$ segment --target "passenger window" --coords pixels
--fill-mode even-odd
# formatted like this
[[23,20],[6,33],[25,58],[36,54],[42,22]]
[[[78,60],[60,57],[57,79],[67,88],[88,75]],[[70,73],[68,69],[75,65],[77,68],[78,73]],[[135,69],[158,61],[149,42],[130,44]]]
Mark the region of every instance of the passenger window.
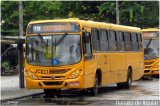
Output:
[[110,51],[117,51],[118,50],[117,45],[117,39],[116,32],[115,31],[111,31],[110,29],[109,33],[109,37],[108,35],[109,41],[109,45]]
[[92,52],[91,47],[91,43],[90,40],[91,42],[90,38],[90,34],[88,33],[83,33],[83,48],[85,59],[85,60],[93,58],[92,57]]
[[138,38],[139,50],[143,50],[143,46],[142,39],[142,35],[139,33],[137,34]]
[[132,46],[131,37],[130,33],[126,32],[124,32],[124,36],[125,44],[126,51],[132,51]]
[[108,51],[109,47],[108,48],[108,43],[107,34],[105,30],[99,30],[100,46],[101,50],[102,51]]
[[131,35],[132,39],[133,52],[134,51],[138,51],[138,40],[136,34],[137,33],[132,33],[132,37]]
[[93,49],[97,51],[100,51],[100,46],[99,35],[97,29],[93,28],[91,30],[92,37],[92,41]]
[[121,51],[125,51],[124,36],[123,33],[119,31],[117,31],[118,44],[118,50]]

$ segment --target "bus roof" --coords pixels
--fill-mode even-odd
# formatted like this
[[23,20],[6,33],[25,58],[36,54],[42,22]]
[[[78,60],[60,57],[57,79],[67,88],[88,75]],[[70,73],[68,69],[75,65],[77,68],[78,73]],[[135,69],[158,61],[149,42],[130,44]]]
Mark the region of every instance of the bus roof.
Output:
[[137,27],[133,27],[129,26],[119,25],[111,23],[99,22],[89,21],[85,22],[87,21],[82,21],[83,25],[86,26],[91,26],[92,27],[104,29],[108,29],[113,30],[111,29],[122,31],[136,32],[141,32],[141,29]]
[[145,28],[147,29],[142,29],[142,32],[151,32],[160,31],[160,29],[158,28]]
[[53,22],[74,22],[81,23],[83,26],[97,28],[105,29],[109,29],[113,30],[111,29],[117,30],[121,31],[120,30],[124,31],[135,32],[141,32],[141,29],[137,27],[127,26],[114,24],[112,23],[99,22],[87,20],[81,20],[77,18],[70,18],[68,19],[59,19],[49,20],[45,20],[33,21],[28,24],[32,24],[44,23]]

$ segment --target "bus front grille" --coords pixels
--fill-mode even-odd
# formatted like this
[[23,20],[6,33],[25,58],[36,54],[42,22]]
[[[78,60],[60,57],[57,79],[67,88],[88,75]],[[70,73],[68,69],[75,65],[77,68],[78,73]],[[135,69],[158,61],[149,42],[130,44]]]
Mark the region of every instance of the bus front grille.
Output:
[[44,79],[49,80],[61,80],[65,79],[65,76],[53,76],[55,77],[51,76],[41,76],[40,79],[46,80]]
[[58,81],[60,82],[44,82],[43,81],[44,85],[51,86],[58,85],[62,85],[62,82]]
[[149,73],[151,71],[149,70],[145,70],[144,73]]
[[153,66],[145,66],[145,68],[151,68]]
[[71,69],[60,69],[56,70],[50,69],[49,72],[49,74],[63,74],[69,71]]

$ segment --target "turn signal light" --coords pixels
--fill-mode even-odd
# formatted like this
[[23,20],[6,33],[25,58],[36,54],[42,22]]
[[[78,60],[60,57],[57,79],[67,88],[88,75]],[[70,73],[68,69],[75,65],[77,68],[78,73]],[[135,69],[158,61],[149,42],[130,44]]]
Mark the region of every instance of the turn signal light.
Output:
[[30,71],[26,70],[24,73],[25,76],[30,78],[34,80],[39,79]]

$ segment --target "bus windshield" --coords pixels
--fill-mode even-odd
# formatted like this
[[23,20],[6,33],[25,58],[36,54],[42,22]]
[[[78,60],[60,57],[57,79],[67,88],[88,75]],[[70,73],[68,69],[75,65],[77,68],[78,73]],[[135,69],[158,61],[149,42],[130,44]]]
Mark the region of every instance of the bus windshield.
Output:
[[150,38],[151,39],[145,39],[144,42],[144,57],[145,61],[147,59],[153,59],[159,57],[159,40],[158,39],[154,39]]
[[27,63],[34,65],[43,66],[56,66],[67,65],[74,64],[80,61],[81,59],[80,39],[80,35],[69,35],[65,34],[65,35],[48,35],[41,36],[43,35],[35,36],[28,36],[27,38],[26,53]]

